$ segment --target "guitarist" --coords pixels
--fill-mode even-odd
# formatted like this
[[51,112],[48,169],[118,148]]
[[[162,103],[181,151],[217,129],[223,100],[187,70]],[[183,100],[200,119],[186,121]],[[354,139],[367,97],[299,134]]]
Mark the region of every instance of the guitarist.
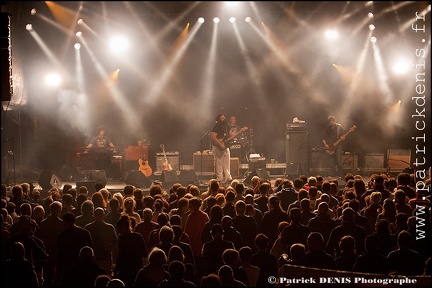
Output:
[[234,135],[235,133],[231,131],[224,115],[219,113],[215,119],[216,122],[211,131],[212,148],[215,159],[216,179],[220,182],[228,182],[232,180],[232,177],[230,171],[230,150],[228,144],[224,142],[224,140]]
[[336,122],[335,116],[329,116],[327,119],[328,124],[323,132],[322,137],[322,142],[327,153],[330,157],[332,164],[332,173],[338,173],[343,174],[341,157],[342,155],[342,150],[340,145],[333,146],[333,144],[340,139],[345,140],[344,134],[344,130],[342,125]]

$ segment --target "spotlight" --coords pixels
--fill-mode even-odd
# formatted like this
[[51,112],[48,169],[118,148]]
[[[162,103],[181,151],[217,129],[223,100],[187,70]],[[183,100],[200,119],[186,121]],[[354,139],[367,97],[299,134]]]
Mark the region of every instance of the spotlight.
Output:
[[368,18],[372,19],[373,17],[374,19],[374,14],[370,12],[368,14]]
[[32,31],[33,30],[32,25],[33,24],[27,24],[26,27],[27,32],[28,31]]
[[78,25],[82,25],[84,23],[83,19],[78,19],[77,23]]
[[34,15],[38,12],[37,11],[34,7],[33,9],[31,9],[30,13],[32,14],[30,15]]
[[76,33],[77,38],[78,37],[82,37],[82,33],[83,32],[79,31],[77,32]]
[[120,52],[124,51],[129,47],[127,39],[124,38],[119,36],[115,36],[117,37],[112,38],[110,42],[110,46],[113,51]]
[[375,30],[375,25],[374,24],[370,24],[369,27],[370,32],[371,31]]
[[202,17],[198,18],[198,20],[199,23],[204,23],[205,21],[206,20]]
[[377,39],[377,38],[373,36],[373,37],[370,38],[370,40],[372,43],[376,43]]
[[78,50],[81,48],[81,44],[79,43],[75,43],[74,46],[75,49]]
[[54,87],[58,87],[60,85],[61,81],[61,77],[57,74],[51,73],[53,74],[48,74],[45,78],[45,83],[49,86]]
[[219,23],[220,22],[220,18],[216,17],[213,19],[214,24],[215,23]]
[[246,17],[245,19],[245,23],[246,21],[247,23],[251,22],[251,17]]
[[328,39],[337,39],[339,35],[338,35],[337,31],[333,30],[327,30],[325,33],[325,37]]
[[236,18],[234,17],[230,17],[229,21],[232,23],[234,23],[236,20]]

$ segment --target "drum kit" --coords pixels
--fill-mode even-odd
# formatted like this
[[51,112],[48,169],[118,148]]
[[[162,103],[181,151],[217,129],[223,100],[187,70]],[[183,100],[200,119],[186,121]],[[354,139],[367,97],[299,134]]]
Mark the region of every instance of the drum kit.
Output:
[[230,151],[231,157],[237,157],[239,158],[241,163],[247,163],[247,155],[248,155],[253,152],[254,148],[253,147],[253,131],[252,129],[248,129],[248,130],[244,132],[237,137],[233,139],[230,143]]

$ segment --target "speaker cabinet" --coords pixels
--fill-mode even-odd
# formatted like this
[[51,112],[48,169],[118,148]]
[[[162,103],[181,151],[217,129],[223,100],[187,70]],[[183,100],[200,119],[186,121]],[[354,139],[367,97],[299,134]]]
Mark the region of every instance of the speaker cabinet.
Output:
[[43,190],[49,190],[52,188],[56,188],[60,189],[62,186],[62,182],[61,180],[55,172],[50,170],[46,170],[41,172],[38,180],[38,184],[40,185]]
[[258,168],[259,169],[254,169],[246,178],[243,182],[248,185],[251,185],[251,181],[252,177],[257,176],[261,179],[265,181],[270,181],[270,177],[266,169]]
[[94,181],[77,181],[76,184],[76,188],[79,194],[79,189],[81,186],[85,186],[86,187],[88,191],[88,195],[90,196],[94,193],[96,192],[96,182]]
[[184,171],[180,171],[179,180],[180,183],[184,186],[186,186],[190,184],[199,185],[199,180],[194,170],[182,170]]
[[344,171],[344,172],[348,173],[348,172],[353,174],[357,172],[358,170],[358,155],[354,153],[345,152],[345,153],[341,155],[342,168]]
[[389,149],[387,152],[387,162],[388,172],[400,172],[406,168],[411,166],[411,150],[409,149]]
[[125,175],[126,176],[124,180],[126,184],[135,186],[137,188],[147,188],[151,186],[152,182],[149,178],[148,178],[140,171],[129,171],[131,172],[126,172]]
[[309,141],[308,132],[304,131],[287,131],[286,134],[286,161],[287,165],[291,163],[296,164],[300,164],[301,169],[305,174],[309,169]]
[[[179,171],[179,153],[177,152],[167,152],[166,155],[167,161],[171,166],[174,171]],[[154,172],[159,172],[160,174],[163,170],[163,165],[165,162],[165,158],[163,153],[157,153],[156,156],[156,171]]]
[[366,153],[364,159],[365,163],[364,164],[364,171],[367,172],[377,173],[384,172],[384,154],[378,153]]
[[104,187],[105,185],[106,187],[107,179],[106,175],[105,170],[91,170],[89,176],[89,180],[93,180],[97,183],[101,183]]
[[208,176],[213,176],[215,173],[215,162],[214,155],[212,154],[202,154],[199,152],[197,152],[193,154],[193,166],[196,173],[201,176],[205,175]]

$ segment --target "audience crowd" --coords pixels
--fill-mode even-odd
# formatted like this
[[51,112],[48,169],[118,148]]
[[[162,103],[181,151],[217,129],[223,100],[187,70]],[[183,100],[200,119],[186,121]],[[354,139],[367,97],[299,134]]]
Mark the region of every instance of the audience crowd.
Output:
[[420,276],[431,275],[431,231],[430,178],[423,182],[416,182],[413,174],[401,173],[394,177],[383,174],[373,174],[366,180],[363,176],[347,173],[342,186],[340,179],[301,175],[296,179],[278,178],[273,183],[254,176],[249,186],[237,180],[227,183],[220,183],[214,179],[209,180],[206,190],[190,183],[187,187],[177,182],[166,190],[158,180],[150,185],[148,191],[126,184],[121,191],[110,191],[100,183],[96,183],[95,192],[90,195],[86,186],[76,187],[66,184],[60,189],[52,188],[48,191],[41,191],[28,182],[10,187],[2,184],[1,253],[3,287],[274,287],[278,284],[268,282],[269,276],[280,277],[280,268],[286,264],[315,268],[386,275]]

